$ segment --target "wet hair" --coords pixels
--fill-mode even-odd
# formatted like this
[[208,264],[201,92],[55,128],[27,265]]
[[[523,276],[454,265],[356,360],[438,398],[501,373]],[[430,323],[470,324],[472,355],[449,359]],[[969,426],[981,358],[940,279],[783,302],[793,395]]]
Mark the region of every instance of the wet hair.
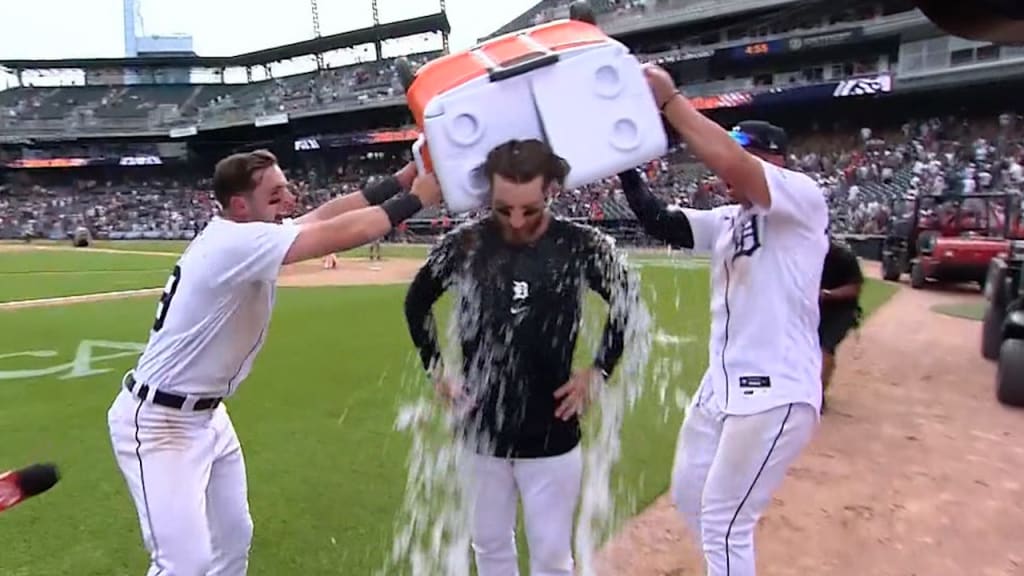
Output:
[[216,165],[213,178],[213,190],[215,199],[225,210],[231,198],[252,192],[259,183],[253,178],[258,172],[277,165],[278,161],[275,155],[264,148],[249,152],[233,154],[220,160]]
[[527,140],[511,140],[494,148],[487,156],[483,169],[488,182],[492,182],[495,175],[518,184],[527,183],[539,177],[543,177],[543,188],[547,189],[553,182],[563,186],[570,169],[568,162],[556,154],[547,143],[534,139]]

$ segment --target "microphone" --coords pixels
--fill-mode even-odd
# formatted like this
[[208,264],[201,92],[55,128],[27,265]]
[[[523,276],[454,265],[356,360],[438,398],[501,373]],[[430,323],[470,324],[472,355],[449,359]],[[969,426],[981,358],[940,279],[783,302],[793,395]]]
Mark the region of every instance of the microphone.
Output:
[[60,475],[56,465],[49,463],[44,464],[35,464],[18,470],[10,471],[0,474],[0,513],[19,504],[30,497],[40,494],[50,489],[58,482]]

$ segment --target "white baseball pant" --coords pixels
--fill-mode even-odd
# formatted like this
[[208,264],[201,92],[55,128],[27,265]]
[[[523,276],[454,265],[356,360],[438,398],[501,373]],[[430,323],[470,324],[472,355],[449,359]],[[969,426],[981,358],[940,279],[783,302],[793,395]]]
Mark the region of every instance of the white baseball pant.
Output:
[[789,404],[748,416],[727,415],[703,402],[699,407],[695,396],[686,419],[680,429],[672,478],[672,499],[704,554],[708,576],[754,576],[756,572],[754,544],[753,540],[755,525],[784,479],[787,469],[809,442],[817,426],[818,419],[815,407],[803,403]]
[[108,412],[108,422],[114,453],[138,512],[144,544],[152,561],[146,576],[245,576],[253,529],[248,506],[245,467],[241,447],[224,404],[207,411],[183,411],[143,402],[122,389]]
[[568,453],[552,457],[521,459],[506,459],[470,453],[464,479],[467,483],[471,524],[471,540],[479,576],[519,576],[515,536],[518,496],[522,498],[525,530],[530,557],[530,576],[573,576],[572,538],[575,514],[580,492],[583,466],[581,450],[578,446]]

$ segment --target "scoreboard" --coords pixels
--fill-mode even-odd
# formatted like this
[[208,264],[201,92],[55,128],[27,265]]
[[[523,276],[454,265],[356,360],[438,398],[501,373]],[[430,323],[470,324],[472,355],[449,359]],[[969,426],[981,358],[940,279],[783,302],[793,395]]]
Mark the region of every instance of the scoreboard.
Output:
[[729,49],[730,56],[734,59],[740,60],[754,57],[758,57],[772,55],[787,51],[786,43],[782,40],[774,40],[770,41],[758,42],[742,46],[737,46]]
[[785,39],[779,39],[757,42],[725,49],[731,59],[740,60],[774,55],[782,53],[816,49],[853,43],[863,38],[863,32],[861,28],[849,28],[843,30],[811,35],[790,37]]

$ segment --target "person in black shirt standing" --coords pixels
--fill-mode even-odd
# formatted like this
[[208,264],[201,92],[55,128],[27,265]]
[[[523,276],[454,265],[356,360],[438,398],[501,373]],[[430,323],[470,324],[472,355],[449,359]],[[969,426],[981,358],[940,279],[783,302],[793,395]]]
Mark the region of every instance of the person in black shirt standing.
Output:
[[[570,166],[539,140],[512,140],[490,151],[483,168],[491,186],[491,213],[449,232],[432,251],[407,292],[405,309],[410,335],[439,394],[456,409],[459,436],[471,451],[470,477],[471,537],[479,576],[517,574],[515,535],[518,496],[522,497],[532,576],[573,575],[572,539],[574,518],[582,480],[580,416],[594,389],[607,379],[622,356],[628,310],[639,297],[636,283],[610,237],[594,229],[552,215],[547,206],[553,187],[563,183]],[[586,287],[598,292],[610,306],[598,352],[589,366],[573,373],[572,364]],[[457,333],[462,353],[462,370],[444,371],[431,307],[448,288],[456,294]]]
[[859,302],[859,298],[864,279],[857,257],[849,248],[831,238],[830,247],[825,259],[821,281],[819,337],[822,353],[822,394],[823,402],[835,368],[835,351],[849,331],[859,325],[862,311]]

